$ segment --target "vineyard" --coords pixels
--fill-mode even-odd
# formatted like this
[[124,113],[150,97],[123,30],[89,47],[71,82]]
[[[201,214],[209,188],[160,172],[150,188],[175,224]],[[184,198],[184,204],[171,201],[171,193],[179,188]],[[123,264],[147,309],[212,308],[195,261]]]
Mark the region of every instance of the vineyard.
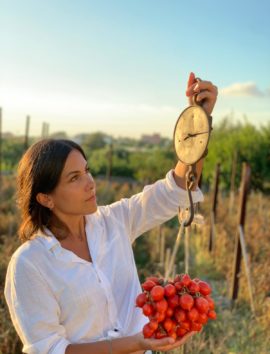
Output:
[[[198,277],[210,283],[213,290],[213,297],[216,304],[217,320],[210,322],[184,346],[182,352],[190,354],[237,354],[270,353],[270,340],[268,334],[270,330],[270,284],[269,280],[270,258],[270,200],[267,194],[269,187],[269,166],[264,165],[269,160],[268,137],[270,129],[254,132],[267,138],[260,140],[264,161],[261,166],[258,156],[253,155],[246,140],[238,149],[238,157],[235,163],[234,188],[230,191],[232,163],[231,159],[236,143],[232,137],[237,135],[237,129],[224,122],[213,136],[212,148],[205,163],[202,186],[206,200],[196,208],[195,221],[181,240],[174,264],[173,273],[183,273],[187,268],[191,277]],[[166,171],[173,166],[175,157],[171,148],[165,140],[159,148],[146,146],[145,150],[137,148],[131,154],[131,149],[115,147],[113,151],[106,144],[93,148],[97,140],[82,143],[87,152],[96,177],[98,202],[100,205],[110,203],[123,197],[128,197],[141,190],[144,184],[163,177]],[[0,212],[0,354],[20,354],[22,346],[11,323],[3,295],[3,290],[7,265],[12,254],[20,244],[16,235],[19,219],[15,201],[15,169],[23,144],[23,140],[13,141],[14,151],[2,158],[2,164],[8,172],[1,177]],[[133,248],[139,275],[142,282],[150,275],[164,276],[168,266],[179,228],[178,218],[176,217],[163,225],[150,231],[135,241]],[[241,193],[240,183],[241,177],[241,167],[244,160],[251,163],[251,174],[250,185],[246,193],[244,235],[245,249],[241,248],[238,273],[235,274],[235,250],[239,237],[239,216]],[[215,168],[217,161],[221,161],[218,185],[216,185]],[[230,140],[225,143],[225,137],[221,133],[222,129],[225,135],[229,129],[233,130]],[[234,277],[237,276],[237,296],[232,296],[232,290],[236,285]],[[240,132],[244,137],[244,131],[249,131],[250,126],[244,126]],[[215,212],[213,221],[213,201],[215,192]],[[6,141],[4,147],[7,151],[11,145]],[[230,162],[221,159],[230,155]],[[225,144],[216,146],[221,139]]]

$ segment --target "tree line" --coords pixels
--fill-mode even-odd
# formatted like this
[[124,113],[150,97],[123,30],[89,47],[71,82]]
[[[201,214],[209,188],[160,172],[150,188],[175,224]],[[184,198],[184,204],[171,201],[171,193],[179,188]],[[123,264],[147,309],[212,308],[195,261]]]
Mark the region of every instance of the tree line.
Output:
[[[165,176],[166,172],[174,166],[176,159],[172,139],[162,138],[159,144],[155,145],[138,139],[126,138],[114,138],[102,132],[78,135],[72,138],[82,145],[86,153],[91,171],[94,176],[108,175],[108,168],[111,176],[119,176],[131,178],[142,183],[150,183]],[[229,190],[233,156],[237,153],[237,162],[236,185],[239,185],[241,169],[241,163],[245,161],[250,164],[252,172],[251,187],[256,190],[270,191],[270,122],[266,125],[257,127],[247,121],[235,123],[229,115],[220,122],[215,124],[211,136],[208,155],[205,160],[203,174],[203,182],[206,187],[212,182],[215,165],[221,163],[222,185],[223,190]],[[8,136],[3,138],[2,145],[2,172],[14,172],[25,148],[23,137]],[[66,132],[60,132],[49,136],[53,138],[67,138]],[[29,143],[35,142],[36,138],[30,138]]]

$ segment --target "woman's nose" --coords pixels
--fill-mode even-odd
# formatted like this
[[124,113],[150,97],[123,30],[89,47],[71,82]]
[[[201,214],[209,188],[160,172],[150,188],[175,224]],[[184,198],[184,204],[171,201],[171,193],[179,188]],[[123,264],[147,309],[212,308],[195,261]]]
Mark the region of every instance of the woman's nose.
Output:
[[86,188],[89,189],[94,189],[95,185],[95,182],[91,174],[89,172],[85,174],[86,178]]

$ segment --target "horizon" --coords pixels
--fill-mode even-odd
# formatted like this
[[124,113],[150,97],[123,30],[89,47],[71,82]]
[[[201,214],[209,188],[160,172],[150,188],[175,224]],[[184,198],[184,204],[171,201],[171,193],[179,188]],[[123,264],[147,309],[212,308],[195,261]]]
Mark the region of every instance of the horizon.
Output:
[[[162,139],[173,139],[173,129],[171,136],[163,135],[159,132],[154,131],[149,133],[142,132],[141,134],[137,136],[119,135],[117,136],[108,132],[102,130],[98,130],[89,132],[78,132],[74,134],[68,134],[66,131],[62,130],[51,132],[49,131],[49,135],[42,136],[43,130],[42,128],[41,134],[30,134],[29,132],[28,138],[32,139],[41,138],[49,138],[58,135],[65,134],[68,138],[73,139],[82,136],[86,136],[95,134],[100,133],[105,135],[114,139],[130,139],[139,140],[146,136],[152,137],[158,135]],[[259,124],[255,124],[249,120],[245,117],[242,117],[242,120],[233,120],[232,114],[224,117],[218,122],[216,122],[216,125],[220,125],[226,120],[228,120],[230,124],[234,127],[238,125],[243,125],[250,124],[256,129],[260,130],[261,129],[268,128],[270,125],[270,120]],[[21,134],[17,134],[10,131],[2,131],[2,136],[4,139],[9,135],[16,138],[25,138],[25,132]],[[30,125],[31,128],[31,122]]]

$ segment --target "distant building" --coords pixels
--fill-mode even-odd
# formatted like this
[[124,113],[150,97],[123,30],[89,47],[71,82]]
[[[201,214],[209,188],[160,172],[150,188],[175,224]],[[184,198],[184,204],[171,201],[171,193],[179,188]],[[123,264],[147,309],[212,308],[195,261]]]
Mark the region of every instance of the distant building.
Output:
[[149,135],[142,135],[140,140],[141,140],[142,143],[155,144],[160,144],[161,142],[161,138],[160,134],[156,133],[155,134]]
[[2,132],[2,138],[5,139],[9,139],[14,137],[14,135],[10,132]]

